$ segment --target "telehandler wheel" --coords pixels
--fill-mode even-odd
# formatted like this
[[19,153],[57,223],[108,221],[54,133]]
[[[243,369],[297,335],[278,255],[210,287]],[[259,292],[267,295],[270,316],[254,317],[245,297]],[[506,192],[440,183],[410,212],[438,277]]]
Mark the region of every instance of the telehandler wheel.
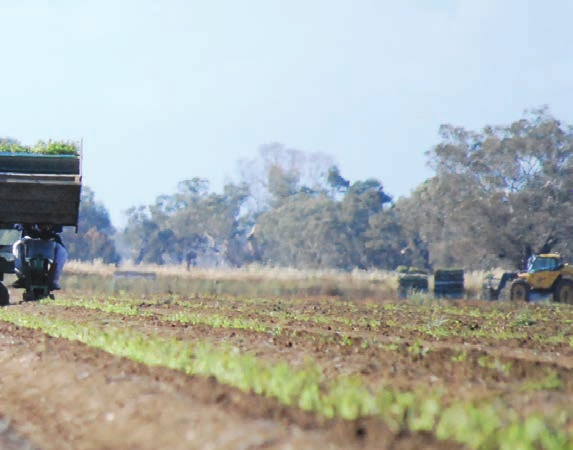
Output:
[[10,294],[8,289],[4,284],[0,282],[0,306],[6,306],[10,304]]
[[526,282],[522,281],[516,281],[511,285],[510,296],[511,301],[522,302],[529,302],[530,286]]
[[562,279],[558,284],[555,290],[554,295],[554,300],[558,302],[569,304],[573,304],[573,281],[566,279]]

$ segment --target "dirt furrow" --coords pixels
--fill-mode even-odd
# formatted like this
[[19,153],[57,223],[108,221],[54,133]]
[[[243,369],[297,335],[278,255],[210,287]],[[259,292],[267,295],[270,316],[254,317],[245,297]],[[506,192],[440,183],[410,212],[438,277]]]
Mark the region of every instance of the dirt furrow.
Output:
[[0,322],[0,402],[3,414],[12,419],[13,430],[33,446],[46,450],[65,449],[218,449],[355,448],[444,448],[448,443],[434,441],[433,436],[422,433],[393,433],[381,423],[373,419],[354,421],[329,421],[298,409],[283,406],[271,399],[245,393],[218,383],[212,378],[189,376],[164,368],[150,367],[91,348],[76,342],[48,337],[43,333]]

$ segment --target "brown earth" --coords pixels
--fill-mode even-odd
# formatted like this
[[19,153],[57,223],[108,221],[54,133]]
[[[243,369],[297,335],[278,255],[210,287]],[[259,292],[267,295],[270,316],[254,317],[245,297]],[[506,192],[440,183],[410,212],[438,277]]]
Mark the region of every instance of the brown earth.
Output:
[[[450,303],[443,307],[409,305],[395,300],[348,303],[331,299],[308,299],[304,301],[175,298],[159,297],[135,299],[141,315],[127,316],[84,308],[31,303],[8,306],[23,312],[101,326],[129,327],[146,334],[168,338],[225,343],[270,362],[286,361],[295,368],[313,360],[329,379],[351,374],[360,376],[370,387],[391,386],[404,391],[422,387],[443,390],[443,404],[459,400],[482,401],[498,399],[519,413],[565,411],[573,418],[573,346],[568,342],[573,331],[562,326],[573,317],[573,310],[532,305],[524,315],[524,306],[478,302]],[[48,336],[42,333],[0,321],[0,448],[75,449],[374,449],[461,448],[457,443],[438,441],[433,434],[392,429],[379,419],[333,420],[219,383],[214,377],[192,376],[162,367],[150,367],[76,342]],[[208,317],[241,318],[267,327],[266,331],[183,323],[168,319],[177,312]],[[536,383],[542,384],[550,375],[560,381],[558,387],[529,388]]]

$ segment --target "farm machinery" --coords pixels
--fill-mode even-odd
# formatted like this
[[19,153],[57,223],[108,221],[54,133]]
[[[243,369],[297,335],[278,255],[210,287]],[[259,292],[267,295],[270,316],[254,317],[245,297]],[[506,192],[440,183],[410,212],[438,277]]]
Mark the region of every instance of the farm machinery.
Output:
[[23,301],[37,300],[47,297],[53,298],[54,283],[50,281],[56,268],[55,258],[56,242],[47,236],[53,236],[62,230],[64,226],[75,227],[77,232],[81,187],[81,150],[72,154],[49,154],[18,152],[0,152],[0,230],[36,230],[15,242],[0,244],[0,306],[10,304],[10,293],[4,282],[4,275],[9,274],[16,274],[18,278],[14,286],[24,289]]
[[486,298],[490,300],[497,300],[502,290],[510,282],[510,300],[529,302],[535,295],[552,295],[554,301],[564,303],[573,304],[573,266],[564,262],[560,254],[555,253],[533,255],[528,262],[526,270],[521,272],[508,272],[503,274],[496,288],[490,284],[485,287]]

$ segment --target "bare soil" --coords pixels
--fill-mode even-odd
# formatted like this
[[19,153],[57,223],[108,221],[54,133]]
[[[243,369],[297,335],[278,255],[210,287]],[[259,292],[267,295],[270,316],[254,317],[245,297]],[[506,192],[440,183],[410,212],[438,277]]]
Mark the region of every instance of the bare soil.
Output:
[[[573,348],[570,343],[572,310],[543,305],[530,306],[479,302],[450,302],[443,308],[409,305],[397,300],[375,300],[349,303],[332,299],[307,299],[303,301],[177,298],[140,298],[136,303],[147,315],[125,316],[84,308],[29,303],[7,306],[26,312],[82,323],[130,327],[146,334],[184,340],[196,340],[230,344],[242,352],[250,352],[270,362],[286,361],[296,368],[311,360],[321,367],[327,379],[350,374],[358,375],[372,388],[388,385],[404,391],[422,386],[443,388],[443,402],[500,400],[519,413],[565,411],[573,418]],[[352,421],[325,418],[317,414],[282,405],[278,401],[224,385],[212,377],[190,376],[164,367],[152,367],[73,342],[0,321],[0,448],[27,449],[376,449],[462,448],[458,443],[438,441],[433,434],[391,429],[379,418],[363,418]],[[165,319],[177,312],[245,319],[268,327],[266,332],[235,328],[187,324]],[[551,375],[560,381],[559,386],[546,388],[542,384]],[[483,361],[495,361],[496,367]]]

